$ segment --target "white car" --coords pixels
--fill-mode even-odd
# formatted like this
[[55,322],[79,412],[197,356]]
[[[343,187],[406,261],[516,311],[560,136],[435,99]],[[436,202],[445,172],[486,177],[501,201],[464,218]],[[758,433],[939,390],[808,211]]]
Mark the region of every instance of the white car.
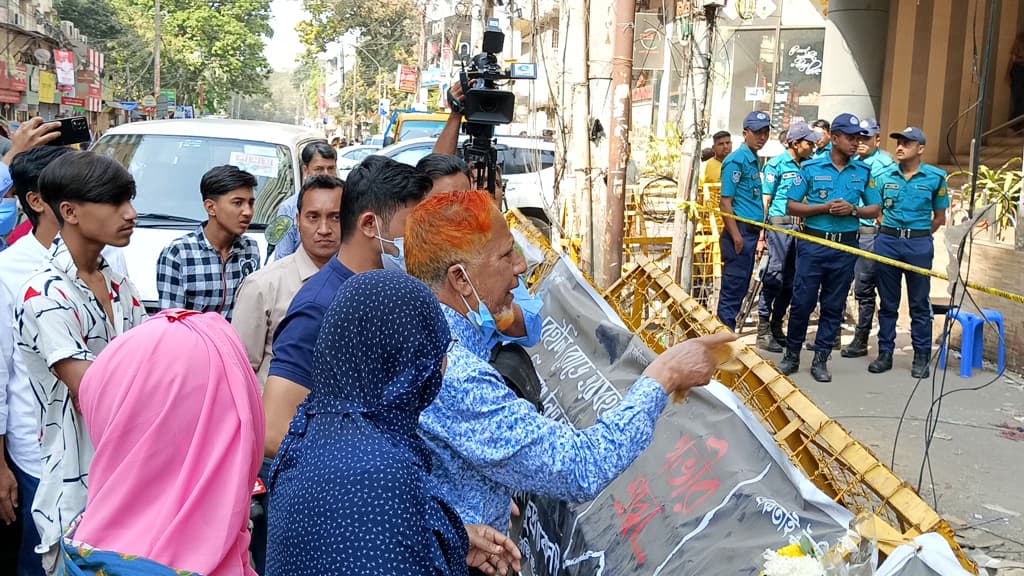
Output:
[[254,217],[248,233],[259,245],[265,264],[268,247],[262,231],[275,216],[278,205],[286,198],[297,193],[300,183],[300,150],[312,141],[326,141],[317,131],[298,126],[264,122],[221,119],[190,119],[135,122],[110,129],[91,147],[92,152],[112,157],[128,169],[136,179],[137,193],[133,204],[139,216],[131,242],[124,250],[129,276],[140,292],[146,307],[151,310],[157,309],[156,267],[160,252],[173,240],[193,230],[207,219],[199,189],[200,179],[210,169],[219,165],[232,164],[253,174],[258,182]]
[[[497,160],[502,169],[502,176],[507,182],[504,195],[506,207],[519,209],[546,233],[550,228],[552,208],[554,203],[554,179],[555,143],[536,138],[505,136],[498,135],[496,139]],[[432,152],[436,138],[416,138],[403,141],[383,148],[373,154],[389,157],[399,162],[415,166],[420,159]],[[351,167],[343,169],[339,162],[339,177],[346,178]],[[468,138],[463,135],[460,139],[460,145]]]
[[337,165],[339,170],[349,170],[369,155],[373,154],[380,150],[382,146],[374,145],[352,145],[337,150]]

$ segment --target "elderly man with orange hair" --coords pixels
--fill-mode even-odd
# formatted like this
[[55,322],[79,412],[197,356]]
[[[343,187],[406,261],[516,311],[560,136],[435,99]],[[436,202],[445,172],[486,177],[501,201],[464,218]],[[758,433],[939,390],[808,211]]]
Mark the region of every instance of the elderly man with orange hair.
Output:
[[579,502],[593,499],[646,449],[670,393],[707,384],[716,365],[709,348],[735,338],[732,334],[718,334],[684,342],[655,359],[618,405],[604,413],[593,426],[580,430],[541,415],[527,400],[518,398],[488,361],[493,334],[514,323],[513,291],[526,267],[503,217],[486,192],[447,192],[430,197],[413,210],[406,221],[406,260],[408,271],[431,287],[441,304],[452,331],[453,342],[440,394],[420,418],[421,435],[435,453],[433,475],[446,501],[458,511],[464,522],[486,524],[503,531],[510,521],[511,495],[518,490]]

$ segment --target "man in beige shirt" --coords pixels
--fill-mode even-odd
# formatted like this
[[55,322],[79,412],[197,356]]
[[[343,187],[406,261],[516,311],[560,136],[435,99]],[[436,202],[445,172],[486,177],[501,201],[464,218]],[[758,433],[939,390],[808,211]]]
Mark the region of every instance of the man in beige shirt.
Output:
[[272,343],[274,334],[295,295],[304,283],[338,253],[341,241],[340,224],[340,210],[343,182],[335,176],[315,175],[305,181],[298,195],[298,209],[296,223],[300,239],[300,247],[296,252],[269,265],[246,277],[238,290],[232,323],[240,335],[261,387],[265,384],[272,356]]

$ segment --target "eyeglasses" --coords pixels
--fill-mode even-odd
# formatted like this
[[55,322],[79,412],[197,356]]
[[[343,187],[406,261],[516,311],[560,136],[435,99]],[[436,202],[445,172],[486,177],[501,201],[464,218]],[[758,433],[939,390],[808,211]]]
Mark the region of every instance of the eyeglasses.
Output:
[[452,338],[449,342],[446,350],[446,354],[450,354],[459,340],[458,338]]

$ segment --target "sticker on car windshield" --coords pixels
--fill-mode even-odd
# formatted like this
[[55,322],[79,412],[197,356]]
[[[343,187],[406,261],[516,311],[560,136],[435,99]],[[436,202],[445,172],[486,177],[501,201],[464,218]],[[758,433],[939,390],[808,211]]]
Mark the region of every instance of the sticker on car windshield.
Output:
[[244,145],[244,153],[248,155],[253,155],[274,157],[278,156],[274,147],[255,145],[248,145]]
[[265,156],[235,151],[230,154],[229,164],[233,165],[258,177],[266,177],[273,178],[278,176],[279,161],[276,157]]

